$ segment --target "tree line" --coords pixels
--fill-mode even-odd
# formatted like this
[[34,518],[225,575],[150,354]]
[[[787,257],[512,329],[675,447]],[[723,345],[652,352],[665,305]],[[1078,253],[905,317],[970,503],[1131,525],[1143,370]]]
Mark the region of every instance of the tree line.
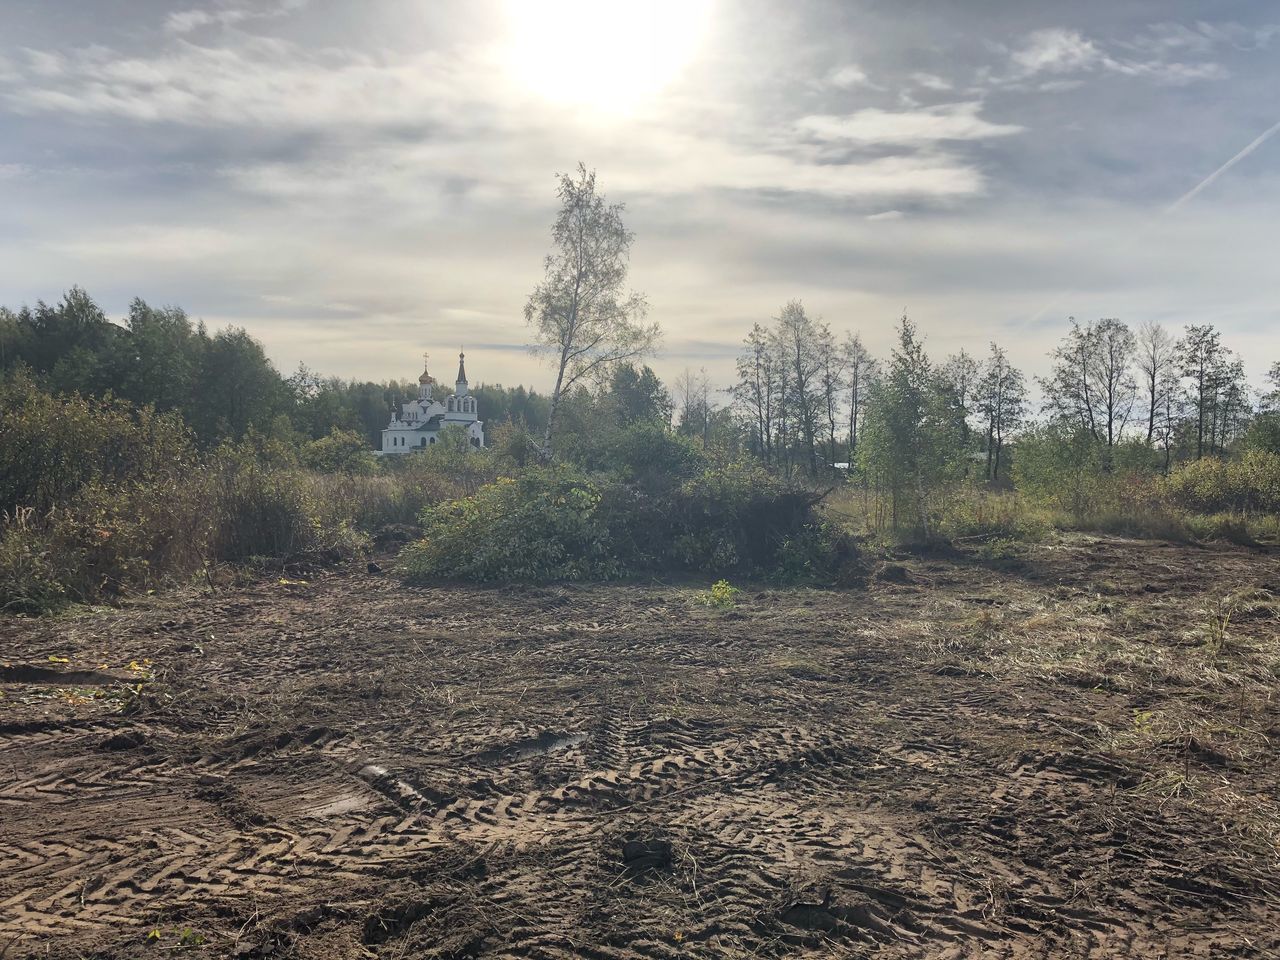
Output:
[[[945,476],[1008,484],[1012,441],[1037,429],[1086,443],[1102,469],[1139,462],[1167,473],[1176,462],[1223,454],[1244,443],[1280,450],[1280,362],[1271,366],[1269,391],[1252,395],[1240,360],[1212,325],[1189,325],[1177,335],[1151,321],[1134,329],[1118,318],[1069,322],[1066,333],[1050,355],[1050,373],[1036,380],[1044,402],[1033,411],[1027,378],[994,341],[980,358],[964,349],[938,362],[929,357],[915,325],[905,315],[898,323],[895,347],[887,358],[874,358],[855,331],[838,335],[799,300],[788,301],[769,323],[755,323],[743,341],[732,385],[718,390],[705,372],[687,370],[666,387],[641,360],[655,349],[660,329],[647,319],[647,300],[626,286],[632,235],[623,222],[624,207],[598,194],[595,173],[580,164],[575,175],[561,175],[546,271],[524,308],[535,344],[555,372],[549,392],[481,385],[473,389],[488,425],[515,424],[524,442],[545,459],[590,442],[590,434],[645,421],[676,430],[708,447],[749,453],[784,476],[817,478],[847,471],[904,496]],[[287,378],[278,373],[257,341],[235,326],[212,334],[178,307],[155,308],[136,298],[122,323],[113,323],[85,291],[74,287],[56,304],[0,311],[0,370],[28,367],[49,392],[115,396],[162,411],[178,411],[204,446],[254,433],[317,440],[343,429],[375,447],[392,409],[416,393],[413,383],[356,381],[320,376],[302,366]]]
[[[74,286],[58,302],[14,309],[0,307],[0,374],[26,368],[43,388],[50,393],[116,397],[163,412],[179,412],[203,447],[244,437],[249,432],[291,440],[321,439],[336,431],[354,431],[368,446],[377,446],[393,407],[416,396],[418,384],[407,381],[360,381],[320,375],[302,365],[289,376],[282,375],[269,360],[260,342],[236,326],[211,333],[202,321],[194,322],[180,306],[153,307],[141,299],[133,299],[122,322],[113,322],[85,290]],[[495,424],[511,419],[539,427],[547,421],[547,398],[522,386],[480,385],[472,388],[486,419]]]
[[[768,324],[756,323],[744,340],[731,387],[715,390],[705,371],[686,371],[674,380],[672,410],[678,432],[700,439],[704,447],[742,448],[785,475],[817,476],[842,469],[921,488],[937,470],[998,484],[1008,481],[1008,443],[1034,424],[1082,438],[1098,449],[1101,468],[1111,470],[1119,447],[1130,443],[1158,456],[1166,474],[1175,460],[1223,453],[1252,430],[1259,442],[1276,427],[1269,412],[1280,389],[1280,363],[1271,368],[1272,392],[1258,399],[1250,395],[1242,364],[1211,325],[1190,325],[1177,337],[1154,321],[1135,329],[1115,317],[1082,323],[1070,317],[1067,333],[1051,354],[1051,372],[1037,381],[1044,403],[1033,412],[1026,377],[994,341],[983,358],[962,350],[939,363],[930,360],[913,323],[904,315],[899,324],[896,348],[883,362],[872,356],[857,333],[837,334],[793,299]],[[545,277],[532,292],[524,312],[537,344],[556,372],[541,453],[551,458],[562,399],[590,382],[607,386],[610,368],[631,364],[654,348],[660,331],[646,320],[647,301],[625,285],[633,235],[622,222],[623,207],[597,194],[595,173],[580,164],[575,174],[559,177],[560,210],[552,228],[552,253],[545,259]]]
[[[1134,443],[1156,454],[1165,473],[1175,461],[1223,454],[1252,434],[1255,445],[1275,447],[1276,418],[1280,405],[1280,362],[1269,370],[1269,389],[1257,396],[1251,394],[1240,357],[1224,344],[1213,325],[1188,325],[1178,337],[1156,322],[1145,322],[1135,330],[1115,317],[1082,323],[1070,317],[1066,334],[1051,352],[1049,375],[1038,379],[1042,402],[1038,411],[1032,410],[1026,376],[1011,364],[1003,347],[992,342],[985,357],[977,358],[963,349],[937,364],[929,359],[914,324],[905,316],[900,320],[893,352],[883,363],[869,354],[857,332],[837,338],[827,324],[810,316],[801,301],[786,303],[769,325],[755,324],[742,343],[735,381],[727,391],[734,424],[749,451],[788,473],[801,469],[815,476],[838,465],[876,471],[887,457],[911,460],[910,450],[928,447],[933,460],[962,460],[961,473],[998,484],[1006,478],[1008,442],[1033,423],[1082,435],[1099,448],[1104,466],[1113,463],[1117,446]],[[714,420],[704,403],[681,408],[695,430]]]

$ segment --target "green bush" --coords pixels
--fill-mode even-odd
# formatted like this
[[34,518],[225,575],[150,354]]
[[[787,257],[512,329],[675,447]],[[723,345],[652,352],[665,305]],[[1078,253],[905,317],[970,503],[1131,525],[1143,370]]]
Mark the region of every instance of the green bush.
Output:
[[661,425],[650,423],[639,423],[613,433],[603,446],[601,460],[593,468],[616,473],[621,480],[650,491],[666,490],[697,477],[708,465],[708,456],[691,439],[671,432]]
[[1244,441],[1245,448],[1249,450],[1257,450],[1268,453],[1280,455],[1280,412],[1267,412],[1259,415],[1250,423]]
[[190,472],[195,458],[191,435],[177,414],[160,414],[113,398],[91,399],[77,395],[55,396],[38,389],[31,378],[18,374],[0,383],[0,511],[29,506],[39,515],[68,502],[89,483],[115,484],[144,478],[171,477]]
[[356,431],[335,428],[327,437],[307,442],[302,451],[302,463],[310,469],[322,472],[355,475],[368,474],[374,470],[374,458],[364,437]]
[[1252,448],[1235,461],[1206,458],[1177,467],[1163,482],[1162,492],[1173,503],[1188,510],[1202,514],[1229,512],[1254,513],[1280,513],[1280,455]]
[[861,569],[857,548],[852,538],[843,528],[829,521],[815,521],[803,524],[795,531],[783,537],[779,543],[775,566],[776,573],[782,579],[794,581],[833,581],[840,585],[846,585],[858,576]]
[[986,539],[999,539],[1032,542],[1044,539],[1051,529],[1050,517],[1043,511],[1032,507],[1018,494],[1010,492],[994,492],[966,487],[955,490],[944,500],[934,525],[940,536],[950,541]]
[[427,509],[422,518],[424,537],[405,551],[402,565],[410,582],[424,582],[438,577],[483,580],[571,580],[609,578],[623,573],[623,565],[615,555],[600,506],[601,490],[577,469],[564,465],[533,468],[514,478],[502,478],[481,488],[472,496]]
[[168,579],[188,575],[202,567],[213,523],[201,486],[177,479],[157,478],[112,484],[94,483],[83,489],[74,503],[51,511],[47,520],[60,580],[71,597],[83,601],[114,598],[135,591],[153,588]]
[[1015,487],[1034,502],[1065,511],[1077,518],[1083,518],[1096,502],[1103,473],[1102,450],[1086,433],[1066,431],[1054,425],[1032,429],[1018,439],[1013,456]]
[[180,419],[118,401],[53,396],[38,389],[27,377],[16,375],[0,383],[0,561],[0,609],[37,614],[67,601],[108,601],[190,576],[210,563],[300,559],[333,560],[365,549],[371,535],[389,526],[414,525],[428,506],[476,492],[499,476],[498,459],[488,453],[468,450],[466,438],[447,431],[446,441],[420,454],[374,463],[356,434],[340,431],[300,447],[285,423],[263,432],[250,429],[242,440],[199,455]]
[[318,548],[320,539],[319,504],[296,471],[274,468],[256,458],[246,445],[225,445],[217,451],[206,471],[211,510],[216,524],[210,551],[212,557],[219,560],[242,561],[254,558],[290,558]]
[[589,475],[579,468],[562,464],[529,469],[515,478],[503,478],[478,490],[475,495],[428,509],[423,516],[424,539],[408,549],[403,558],[407,579],[420,583],[438,577],[496,580],[600,579],[647,570],[739,571],[832,579],[853,551],[851,541],[839,538],[831,525],[819,523],[814,513],[815,494],[790,487],[756,464],[731,462],[705,467],[686,481],[663,490],[648,489],[625,464],[622,474]]
[[739,588],[732,586],[726,579],[720,579],[714,583],[712,587],[695,595],[695,599],[705,606],[722,609],[732,608],[735,604],[738,596],[741,592]]
[[818,498],[808,490],[792,487],[755,462],[735,461],[711,466],[683,484],[661,507],[671,529],[669,554],[664,558],[686,568],[711,571],[737,569],[771,571],[777,564],[784,544],[802,534],[816,519],[813,509]]
[[28,508],[0,516],[0,610],[10,613],[41,614],[58,609],[66,600],[66,589],[59,579],[53,560],[54,547],[46,530],[31,521],[33,512]]

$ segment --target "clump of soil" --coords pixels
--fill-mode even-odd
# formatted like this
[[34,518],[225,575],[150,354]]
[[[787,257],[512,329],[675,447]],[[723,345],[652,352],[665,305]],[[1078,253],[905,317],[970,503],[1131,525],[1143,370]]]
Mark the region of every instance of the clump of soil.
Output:
[[904,584],[912,582],[912,577],[908,568],[902,564],[892,563],[886,563],[877,568],[874,575],[876,580],[887,583]]

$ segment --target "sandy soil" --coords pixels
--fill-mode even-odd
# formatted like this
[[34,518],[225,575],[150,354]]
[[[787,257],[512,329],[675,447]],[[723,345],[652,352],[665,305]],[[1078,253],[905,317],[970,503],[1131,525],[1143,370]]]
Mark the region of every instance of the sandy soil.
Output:
[[884,957],[1280,957],[1280,700],[1280,558],[1255,551],[1077,538],[1033,548],[1023,557],[912,557],[856,590],[745,588],[733,610],[704,607],[690,584],[414,589],[363,568],[299,574],[39,622],[0,619],[0,956],[481,957],[879,956]]

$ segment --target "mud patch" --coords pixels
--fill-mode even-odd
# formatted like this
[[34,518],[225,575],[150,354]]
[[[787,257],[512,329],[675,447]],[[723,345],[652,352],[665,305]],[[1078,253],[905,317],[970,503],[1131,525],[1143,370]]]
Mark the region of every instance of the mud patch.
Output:
[[355,771],[357,776],[386,798],[404,809],[437,808],[453,801],[456,797],[420,784],[412,784],[390,772],[387,768],[379,764],[366,764]]
[[519,740],[505,746],[488,749],[475,755],[474,759],[483,764],[502,763],[513,763],[566,750],[584,743],[587,739],[587,733],[567,733],[547,730],[534,737]]
[[673,863],[673,847],[670,841],[658,838],[632,838],[623,840],[621,852],[621,862],[626,872],[632,875],[644,874],[653,871],[669,871]]
[[89,685],[105,685],[128,681],[132,678],[124,675],[116,675],[96,670],[59,670],[40,666],[19,664],[0,665],[0,682],[45,685],[66,685],[70,684]]

